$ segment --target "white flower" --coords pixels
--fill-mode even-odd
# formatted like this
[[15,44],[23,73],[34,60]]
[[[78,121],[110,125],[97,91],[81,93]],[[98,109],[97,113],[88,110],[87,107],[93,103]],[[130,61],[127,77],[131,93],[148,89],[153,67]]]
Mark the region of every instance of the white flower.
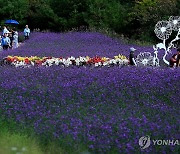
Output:
[[59,65],[60,61],[57,57],[55,60],[55,65]]
[[112,64],[116,64],[116,60],[115,59],[111,59],[110,62]]
[[42,63],[42,67],[43,66],[47,65],[47,62],[43,62],[45,63]]
[[66,66],[69,67],[67,66],[72,65],[72,62],[71,61],[67,59],[68,60],[66,60],[63,62],[65,66]]
[[71,56],[70,59],[71,60],[75,60],[75,57]]
[[128,65],[129,61],[128,59],[124,59],[122,60],[124,65]]
[[171,16],[169,19],[170,24],[172,28],[174,31],[178,31],[180,28],[180,16]]
[[169,22],[167,21],[159,21],[155,26],[155,30],[154,31],[156,35],[159,39],[163,40],[166,39],[164,40],[168,39],[172,32],[172,28]]
[[99,65],[99,63],[95,63],[95,67],[98,67]]
[[118,59],[118,65],[122,65],[123,63],[124,62],[120,59]]
[[103,63],[103,66],[105,66],[109,65],[109,62],[107,61]]
[[50,63],[47,65],[51,66],[54,64]]
[[34,62],[31,61],[31,65],[34,66],[35,65]]
[[79,58],[81,62],[86,62],[86,58],[85,57],[81,57],[81,55]]
[[15,151],[19,148],[15,147],[11,147],[12,152],[13,151]]
[[24,147],[23,146],[22,151],[27,151],[26,147]]
[[77,63],[75,64],[79,66],[80,64],[80,59],[78,58],[76,58],[75,62]]
[[135,60],[138,66],[153,66],[153,57],[150,52],[143,52],[145,53],[140,53]]

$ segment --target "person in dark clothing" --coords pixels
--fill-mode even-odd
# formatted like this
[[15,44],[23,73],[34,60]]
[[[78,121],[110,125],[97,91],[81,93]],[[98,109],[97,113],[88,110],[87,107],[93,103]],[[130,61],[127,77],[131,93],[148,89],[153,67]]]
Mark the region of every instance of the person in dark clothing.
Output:
[[136,51],[136,49],[132,47],[130,49],[129,61],[130,65],[134,65],[137,66],[136,61],[135,63],[134,51]]
[[176,67],[179,67],[180,65],[180,48],[177,49],[177,54]]
[[172,56],[169,62],[169,66],[172,67],[179,67],[180,65],[180,48],[178,48],[177,51],[177,53]]
[[170,58],[169,65],[171,67],[175,67],[176,66],[177,58],[177,54],[175,54]]
[[10,48],[12,48],[12,45],[14,37],[14,32],[15,34],[14,29],[11,29],[10,31],[10,35],[9,36],[11,44],[10,42]]

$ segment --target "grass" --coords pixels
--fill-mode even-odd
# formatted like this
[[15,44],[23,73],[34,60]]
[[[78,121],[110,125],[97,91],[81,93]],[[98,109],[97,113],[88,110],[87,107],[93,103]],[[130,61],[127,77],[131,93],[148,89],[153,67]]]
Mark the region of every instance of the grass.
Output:
[[88,150],[85,150],[88,148],[82,144],[78,144],[78,145],[73,142],[71,138],[69,138],[58,140],[53,140],[49,139],[48,141],[43,139],[43,137],[33,134],[33,131],[29,128],[23,128],[19,125],[16,123],[12,121],[7,121],[0,119],[0,154],[63,154],[67,153],[72,154],[84,153],[88,154]]
[[41,143],[40,139],[32,135],[32,131],[30,136],[30,133],[28,129],[20,129],[15,122],[6,121],[0,120],[0,154],[32,154],[57,153],[57,149],[56,151],[57,148],[60,154],[64,152],[58,148],[57,147],[56,145],[52,143],[46,146],[41,144]]
[[3,154],[39,154],[43,154],[43,152],[36,138],[31,137],[24,133],[18,132],[15,131],[15,123],[10,123],[1,121],[0,126],[0,153]]

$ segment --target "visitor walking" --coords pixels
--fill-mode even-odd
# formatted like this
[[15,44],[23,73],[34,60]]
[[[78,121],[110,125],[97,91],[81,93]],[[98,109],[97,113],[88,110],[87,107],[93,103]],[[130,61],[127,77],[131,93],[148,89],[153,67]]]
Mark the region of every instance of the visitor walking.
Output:
[[30,28],[29,30],[28,25],[26,25],[24,30],[24,34],[25,40],[29,39],[30,32]]

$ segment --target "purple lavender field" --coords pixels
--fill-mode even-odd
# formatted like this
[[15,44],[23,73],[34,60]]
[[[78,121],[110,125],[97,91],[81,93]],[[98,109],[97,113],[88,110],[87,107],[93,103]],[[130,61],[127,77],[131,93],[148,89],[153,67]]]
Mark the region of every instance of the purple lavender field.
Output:
[[[68,138],[72,138],[72,142],[66,143],[75,148],[75,145],[84,145],[90,153],[132,153],[136,152],[163,153],[178,153],[178,146],[160,146],[151,144],[148,148],[141,150],[138,142],[140,137],[148,135],[153,139],[176,140],[180,139],[179,129],[180,123],[180,101],[179,97],[180,93],[180,69],[171,69],[168,67],[159,67],[155,68],[149,67],[138,67],[122,66],[94,68],[86,67],[72,67],[64,68],[59,66],[45,67],[17,68],[9,66],[0,66],[0,116],[6,119],[12,119],[26,128],[32,128],[35,133],[44,139],[64,142]],[[119,40],[110,38],[100,33],[88,33],[73,32],[69,33],[34,33],[29,40],[17,49],[10,51],[3,51],[0,55],[1,59],[9,55],[20,56],[46,56],[62,57],[76,56],[101,56],[112,57],[119,54],[129,56],[129,49],[132,45],[128,45]],[[145,51],[153,52],[152,47],[145,47],[133,45],[140,52]]]

